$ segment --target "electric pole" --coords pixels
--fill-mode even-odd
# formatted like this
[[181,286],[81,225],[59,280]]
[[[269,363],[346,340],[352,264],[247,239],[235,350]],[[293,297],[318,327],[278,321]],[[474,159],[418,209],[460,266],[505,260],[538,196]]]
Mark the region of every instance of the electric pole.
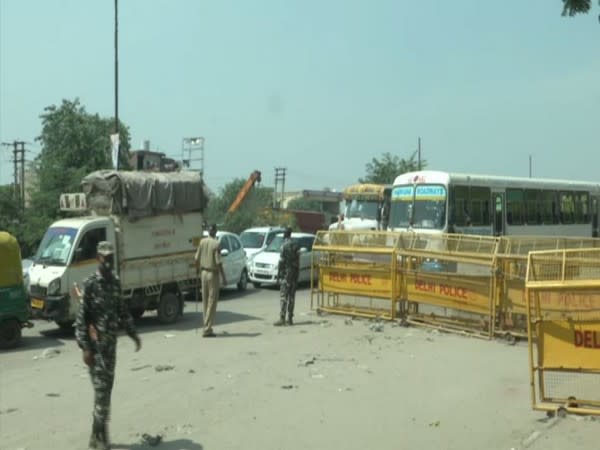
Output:
[[[119,124],[118,101],[118,32],[118,0],[114,0],[114,63],[115,91],[115,134],[119,137]],[[116,145],[117,145],[116,170],[119,170],[120,166],[120,139],[118,138]]]
[[14,169],[13,170],[14,181],[13,184],[13,198],[15,202],[21,210],[24,210],[25,206],[25,141],[14,141],[11,143],[2,143],[3,146],[12,147],[13,158],[12,159]]
[[421,139],[422,138],[418,137],[418,169],[420,172],[421,168]]
[[[282,208],[284,199],[285,190],[285,186],[286,168],[282,167],[275,167],[275,180],[274,197],[274,201],[273,208]],[[281,195],[278,194],[278,190],[279,182],[281,182]]]

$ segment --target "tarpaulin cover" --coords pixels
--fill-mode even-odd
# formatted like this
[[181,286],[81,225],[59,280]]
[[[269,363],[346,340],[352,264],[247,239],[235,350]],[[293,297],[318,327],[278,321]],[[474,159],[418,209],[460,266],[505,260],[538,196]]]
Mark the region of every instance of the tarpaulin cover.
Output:
[[88,208],[98,213],[109,213],[129,216],[131,218],[137,218],[168,213],[182,213],[194,211],[202,211],[207,203],[208,196],[200,173],[189,171],[163,173],[130,171],[100,170],[91,173],[82,180],[82,187],[85,194]]

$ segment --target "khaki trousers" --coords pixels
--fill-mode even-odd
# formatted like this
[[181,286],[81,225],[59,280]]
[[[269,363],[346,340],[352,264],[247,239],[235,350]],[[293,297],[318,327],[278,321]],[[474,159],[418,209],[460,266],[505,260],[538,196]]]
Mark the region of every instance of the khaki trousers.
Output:
[[201,270],[201,277],[202,300],[203,308],[203,320],[204,324],[203,331],[204,334],[211,333],[214,321],[219,294],[220,281],[218,272],[214,272],[205,270]]

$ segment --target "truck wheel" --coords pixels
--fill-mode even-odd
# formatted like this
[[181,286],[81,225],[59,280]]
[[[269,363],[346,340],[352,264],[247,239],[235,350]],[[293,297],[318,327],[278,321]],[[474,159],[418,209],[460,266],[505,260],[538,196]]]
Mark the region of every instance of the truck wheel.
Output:
[[18,321],[14,319],[10,319],[5,321],[0,324],[0,349],[7,349],[16,347],[19,343],[21,339],[21,327]]
[[238,291],[245,291],[247,288],[248,281],[248,277],[246,269],[244,269],[241,274],[239,282],[237,284]]
[[64,321],[56,322],[60,329],[64,331],[72,332],[74,331],[73,324],[74,326],[74,321],[70,320],[66,320],[68,321]]
[[175,322],[179,314],[180,307],[179,304],[179,300],[176,294],[169,292],[167,292],[161,295],[157,311],[159,321],[164,324],[169,324]]
[[130,313],[133,319],[136,320],[142,317],[145,311],[145,309],[143,308],[131,308],[130,311]]

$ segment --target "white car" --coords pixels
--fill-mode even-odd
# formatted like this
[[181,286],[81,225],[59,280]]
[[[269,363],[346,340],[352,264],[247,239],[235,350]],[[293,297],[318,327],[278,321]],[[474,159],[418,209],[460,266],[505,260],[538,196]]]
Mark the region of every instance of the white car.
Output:
[[247,229],[240,234],[240,239],[246,253],[248,260],[248,268],[254,255],[267,247],[278,233],[283,233],[284,228],[280,227],[255,227]]
[[[278,233],[268,246],[263,250],[255,254],[250,263],[249,278],[255,287],[259,287],[262,285],[277,285],[277,276],[281,247],[284,241],[283,233]],[[292,232],[292,239],[298,243],[300,247],[300,270],[298,283],[310,281],[311,271],[312,248],[315,237],[315,234]]]
[[[228,285],[222,287],[231,287],[236,286],[238,290],[242,291],[246,290],[248,282],[247,257],[239,238],[235,233],[224,231],[217,231],[217,238],[219,243],[222,263]],[[203,235],[208,237],[208,232],[204,231]]]

